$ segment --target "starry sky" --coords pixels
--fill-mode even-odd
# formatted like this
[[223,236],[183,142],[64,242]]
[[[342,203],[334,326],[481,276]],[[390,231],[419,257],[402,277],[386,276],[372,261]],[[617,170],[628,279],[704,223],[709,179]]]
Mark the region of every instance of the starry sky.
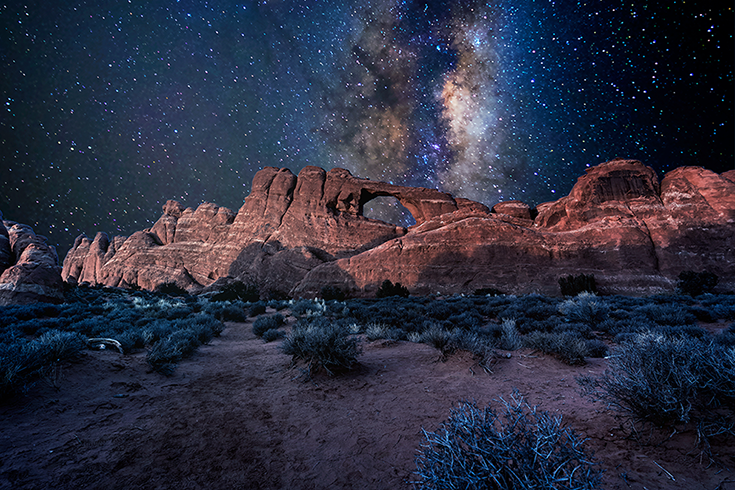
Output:
[[[435,188],[488,204],[514,199],[533,205],[565,196],[586,167],[618,157],[639,159],[662,174],[681,165],[698,165],[720,172],[734,168],[733,81],[733,7],[715,7],[712,1],[436,0],[299,0],[223,1],[97,0],[93,1],[21,0],[0,4],[0,175],[0,209],[5,219],[28,224],[57,247],[61,260],[79,233],[129,234],[153,225],[167,199],[176,199],[193,208],[206,201],[237,210],[249,192],[253,174],[265,166],[289,167],[295,174],[306,165],[347,168],[356,176],[406,185]],[[367,214],[408,225],[412,217],[391,203],[373,201]]]

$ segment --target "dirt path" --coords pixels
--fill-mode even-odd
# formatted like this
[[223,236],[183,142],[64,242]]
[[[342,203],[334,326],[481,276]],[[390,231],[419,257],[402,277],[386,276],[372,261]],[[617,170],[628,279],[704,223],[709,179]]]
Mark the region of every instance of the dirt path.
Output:
[[[607,489],[735,489],[735,475],[729,471],[699,463],[691,438],[684,435],[658,448],[625,439],[618,422],[605,408],[580,397],[574,377],[586,372],[601,373],[605,362],[597,359],[584,367],[569,367],[550,357],[519,350],[496,364],[492,374],[485,374],[468,354],[458,354],[441,363],[436,350],[423,344],[378,342],[365,343],[359,371],[342,377],[317,376],[313,382],[303,382],[275,343],[265,344],[251,333],[251,324],[229,324],[223,335],[182,363],[170,378],[149,371],[143,353],[125,357],[113,352],[86,352],[81,360],[63,367],[53,388],[51,380],[42,381],[28,396],[0,409],[0,488],[113,489],[257,489],[409,489],[416,451],[422,440],[421,427],[434,431],[447,416],[452,403],[464,399],[476,400],[480,406],[517,389],[531,402],[550,412],[563,414],[565,421],[585,436],[606,470],[604,482]],[[716,448],[729,468],[735,467],[734,449]]]

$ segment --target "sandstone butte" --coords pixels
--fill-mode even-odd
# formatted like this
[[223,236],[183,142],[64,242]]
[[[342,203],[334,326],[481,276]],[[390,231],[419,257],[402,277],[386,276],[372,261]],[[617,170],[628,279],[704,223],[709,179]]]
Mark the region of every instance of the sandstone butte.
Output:
[[29,226],[9,221],[3,221],[0,212],[0,305],[30,303],[39,301],[46,302],[59,302],[63,297],[62,291],[61,268],[58,264],[58,257],[54,247],[48,245],[44,237],[36,235]]
[[[402,283],[415,295],[465,293],[490,286],[508,293],[559,295],[558,277],[573,274],[594,274],[601,294],[645,295],[675,291],[677,275],[684,270],[715,272],[720,277],[719,291],[735,290],[735,170],[718,174],[700,167],[681,167],[667,173],[660,183],[654,170],[638,161],[617,159],[588,169],[566,197],[532,208],[518,201],[499,203],[490,210],[485,205],[431,189],[404,187],[354,177],[345,169],[304,168],[296,177],[289,169],[266,168],[255,174],[251,192],[238,212],[209,203],[201,204],[196,210],[168,200],[158,221],[149,229],[111,240],[102,232],[91,240],[82,234],[64,259],[62,279],[72,283],[153,289],[164,283],[174,283],[192,292],[212,289],[234,279],[257,284],[264,297],[290,296],[315,297],[325,285],[337,286],[354,296],[373,296],[384,279]],[[364,217],[363,206],[378,196],[393,196],[413,214],[416,224],[408,228]]]

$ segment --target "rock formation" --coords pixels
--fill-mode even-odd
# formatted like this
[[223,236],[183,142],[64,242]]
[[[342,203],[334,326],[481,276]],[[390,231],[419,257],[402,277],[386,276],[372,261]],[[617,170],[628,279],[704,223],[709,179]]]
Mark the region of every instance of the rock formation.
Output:
[[[258,284],[264,294],[317,295],[324,285],[338,286],[357,296],[372,295],[384,279],[403,283],[415,294],[470,292],[485,286],[515,293],[559,294],[558,277],[570,274],[594,274],[601,292],[642,295],[674,290],[677,275],[683,270],[712,271],[720,276],[720,289],[735,289],[735,171],[719,174],[697,167],[682,167],[668,173],[660,183],[654,170],[634,160],[616,160],[588,169],[567,197],[532,208],[518,201],[495,204],[492,211],[482,204],[430,189],[404,187],[356,178],[343,169],[324,170],[307,166],[296,176],[286,169],[265,168],[254,176],[251,193],[237,213],[205,202],[195,210],[170,200],[153,228],[110,240],[102,233],[92,240],[80,235],[65,259],[62,275],[66,281],[127,287],[136,285],[150,289],[169,281],[194,291],[231,277]],[[379,196],[393,196],[413,214],[417,224],[408,229],[362,216],[365,204]]]
[[2,221],[2,215],[0,212],[0,305],[19,304],[24,304],[36,302],[59,302],[63,297],[63,290],[57,253],[53,247],[48,245],[44,237],[36,235],[29,226],[9,221]]

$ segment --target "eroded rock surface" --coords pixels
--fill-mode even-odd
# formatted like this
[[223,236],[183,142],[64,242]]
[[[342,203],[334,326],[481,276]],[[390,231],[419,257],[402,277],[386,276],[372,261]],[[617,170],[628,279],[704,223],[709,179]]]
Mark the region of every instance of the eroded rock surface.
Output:
[[63,290],[57,253],[53,247],[49,245],[44,237],[36,235],[29,226],[9,221],[3,221],[0,213],[0,305],[19,304],[24,304],[36,302],[59,302],[63,297]]
[[[412,188],[355,178],[347,170],[306,167],[296,176],[286,169],[266,168],[255,174],[251,193],[237,213],[205,202],[195,210],[170,200],[153,228],[110,240],[100,233],[92,240],[80,236],[66,257],[62,274],[64,280],[116,286],[139,286],[150,289],[169,281],[195,291],[227,276],[259,284],[264,294],[317,295],[324,285],[337,285],[355,295],[372,295],[384,279],[403,283],[415,294],[469,292],[489,286],[515,293],[558,294],[558,277],[570,274],[594,274],[601,290],[608,293],[647,294],[674,290],[677,275],[683,270],[712,271],[719,275],[721,289],[735,289],[735,184],[732,171],[721,175],[698,167],[683,167],[669,172],[660,183],[654,170],[635,160],[615,160],[590,168],[566,197],[532,208],[518,201],[496,204],[491,212],[485,205],[430,189]],[[407,228],[363,217],[365,204],[379,196],[393,196],[412,213],[417,225]]]

